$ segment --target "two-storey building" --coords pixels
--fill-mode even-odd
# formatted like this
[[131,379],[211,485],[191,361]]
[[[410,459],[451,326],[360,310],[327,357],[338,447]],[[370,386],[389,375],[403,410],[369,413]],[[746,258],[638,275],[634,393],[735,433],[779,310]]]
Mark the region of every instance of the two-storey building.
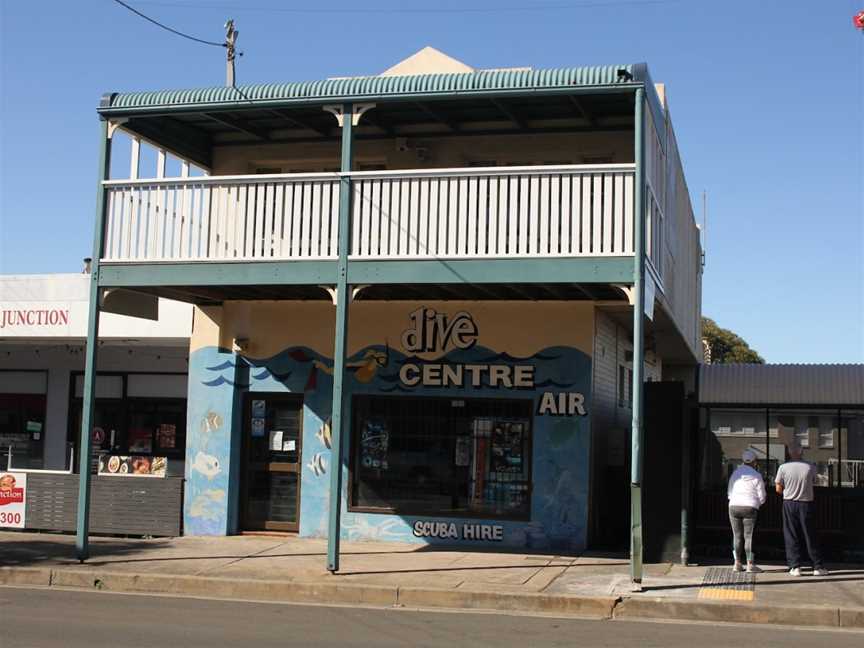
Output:
[[[580,550],[602,534],[610,475],[639,491],[642,383],[691,377],[700,355],[701,248],[663,86],[654,85],[644,64],[574,68],[476,70],[428,48],[378,76],[191,90],[108,94],[99,108],[104,130],[92,295],[110,288],[196,304],[190,351],[184,528],[187,535],[283,530],[331,538],[330,565],[335,568],[334,529],[344,538]],[[130,177],[109,177],[111,146],[129,136]],[[145,147],[155,147],[156,171],[144,178],[139,161]]]

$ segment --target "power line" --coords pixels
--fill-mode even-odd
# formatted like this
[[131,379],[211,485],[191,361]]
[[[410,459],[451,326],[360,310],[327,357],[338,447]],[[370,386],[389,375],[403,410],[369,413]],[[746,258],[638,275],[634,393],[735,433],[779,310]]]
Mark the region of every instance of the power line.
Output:
[[425,7],[421,8],[399,7],[386,8],[382,7],[315,8],[311,7],[272,7],[175,2],[154,0],[142,0],[140,4],[191,9],[209,9],[228,10],[237,12],[246,11],[305,14],[482,14],[576,10],[590,8],[661,5],[681,2],[681,0],[592,0],[562,4],[552,4],[527,6],[465,7],[446,8],[442,7]]
[[226,47],[227,43],[220,43],[197,38],[184,33],[170,27],[161,23],[130,6],[121,0],[114,0],[115,2],[142,18],[156,25],[161,28],[174,34],[195,42],[208,45],[220,47]]

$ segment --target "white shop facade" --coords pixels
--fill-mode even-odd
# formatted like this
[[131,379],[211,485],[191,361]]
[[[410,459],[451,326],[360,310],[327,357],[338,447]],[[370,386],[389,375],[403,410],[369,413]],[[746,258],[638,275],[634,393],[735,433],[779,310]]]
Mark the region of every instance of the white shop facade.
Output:
[[[74,517],[80,436],[85,343],[91,275],[82,274],[0,275],[0,470],[27,476],[27,529],[63,530]],[[181,492],[185,449],[188,348],[193,312],[189,305],[164,299],[150,301],[152,320],[106,312],[101,315],[97,385],[96,420],[90,435],[95,448],[91,470],[99,473],[99,459],[106,465],[111,456],[139,457],[137,466],[159,463],[164,479],[147,481],[151,488]],[[104,496],[111,498],[144,482],[130,478],[124,481],[114,479]],[[42,516],[36,503],[37,499],[51,501],[54,514]]]

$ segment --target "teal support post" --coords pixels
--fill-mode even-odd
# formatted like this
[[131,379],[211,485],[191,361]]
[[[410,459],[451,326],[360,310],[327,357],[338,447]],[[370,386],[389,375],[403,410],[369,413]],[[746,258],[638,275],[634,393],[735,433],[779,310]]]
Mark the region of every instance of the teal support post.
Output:
[[[343,454],[344,449],[343,432],[347,428],[350,417],[350,403],[345,402],[345,391],[344,387],[348,328],[349,293],[348,278],[348,256],[351,237],[351,204],[352,190],[350,177],[343,175],[340,182],[340,196],[338,238],[338,254],[336,288],[336,311],[331,428],[331,451],[327,564],[328,571],[335,572],[339,570],[339,557]],[[342,128],[341,171],[346,174],[352,170],[353,146],[353,104],[345,104],[342,111]]]
[[103,248],[105,211],[105,191],[101,182],[110,178],[111,137],[113,130],[107,121],[102,121],[99,159],[99,180],[96,199],[96,212],[93,251],[91,264],[88,327],[85,354],[85,371],[83,389],[82,423],[79,454],[79,483],[76,536],[76,556],[83,563],[89,556],[89,517],[91,477],[90,473],[91,451],[91,433],[95,401],[95,387],[97,360],[98,334],[100,311],[99,262]]
[[644,361],[645,259],[645,160],[644,111],[645,93],[644,88],[637,88],[635,95],[635,113],[634,118],[635,144],[634,254],[633,355],[632,390],[633,395],[631,439],[631,550],[630,561],[631,583],[635,591],[641,590],[643,563],[642,495],[641,490],[643,465],[642,446],[643,429]]

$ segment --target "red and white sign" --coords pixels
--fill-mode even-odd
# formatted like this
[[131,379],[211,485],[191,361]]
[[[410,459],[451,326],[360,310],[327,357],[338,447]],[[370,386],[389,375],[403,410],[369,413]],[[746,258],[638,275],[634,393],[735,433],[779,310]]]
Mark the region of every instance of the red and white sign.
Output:
[[66,337],[86,336],[87,301],[6,301],[0,299],[0,337],[43,337],[47,336]]
[[26,493],[26,473],[0,472],[0,527],[25,529]]

